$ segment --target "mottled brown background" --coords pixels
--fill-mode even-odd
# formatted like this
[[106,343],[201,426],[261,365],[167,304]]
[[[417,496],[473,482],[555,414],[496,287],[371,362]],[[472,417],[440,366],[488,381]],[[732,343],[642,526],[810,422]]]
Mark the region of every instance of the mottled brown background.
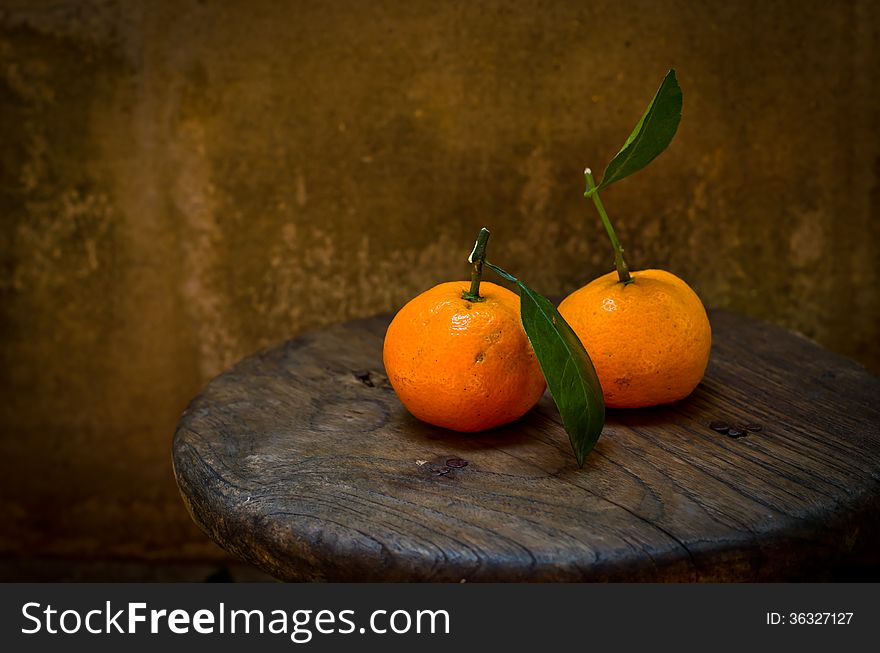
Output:
[[676,66],[684,93],[684,119],[672,147],[649,168],[604,194],[634,268],[665,267],[687,279],[707,303],[778,322],[878,370],[878,278],[878,2],[863,1],[621,1],[433,2],[256,2],[1,0],[0,5],[0,250],[2,439],[0,443],[0,572],[71,576],[69,560],[99,561],[97,575],[149,560],[166,565],[214,565],[224,557],[188,520],[172,478],[168,449],[176,419],[190,397],[213,375],[257,348],[334,321],[388,310],[439,280],[466,276],[464,260],[480,225],[493,228],[492,257],[545,293],[565,293],[610,269],[609,249],[595,213],[581,196],[585,163],[601,169],[628,133],[668,67]]

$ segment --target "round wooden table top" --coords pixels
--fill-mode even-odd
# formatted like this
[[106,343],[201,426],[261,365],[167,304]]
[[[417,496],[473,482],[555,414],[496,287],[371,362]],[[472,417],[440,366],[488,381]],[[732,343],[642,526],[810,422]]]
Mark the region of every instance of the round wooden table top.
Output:
[[[549,394],[519,422],[483,434],[462,435],[421,423],[405,412],[382,371],[382,340],[391,316],[384,315],[332,326],[253,355],[213,380],[193,401],[181,417],[173,442],[173,465],[182,496],[195,521],[225,550],[281,579],[349,581],[695,581],[829,579],[838,569],[876,562],[880,533],[880,381],[863,368],[785,330],[730,313],[710,313],[714,334],[713,356],[705,379],[688,400],[648,410],[609,411],[601,440],[580,470]],[[708,427],[713,420],[762,428],[737,439]]]

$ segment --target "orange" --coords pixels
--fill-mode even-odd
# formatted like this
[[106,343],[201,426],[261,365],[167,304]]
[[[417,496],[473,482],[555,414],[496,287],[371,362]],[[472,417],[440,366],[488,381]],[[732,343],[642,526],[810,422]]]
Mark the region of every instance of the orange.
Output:
[[619,408],[645,407],[677,401],[689,395],[701,381],[709,359],[711,344],[711,329],[705,309],[694,291],[680,278],[664,270],[645,270],[632,273],[633,283],[620,283],[617,271],[603,275],[570,295],[561,303],[558,310],[580,338],[592,360],[600,381],[607,406]]
[[388,378],[403,404],[415,417],[438,426],[462,432],[474,432],[502,425],[520,418],[539,400],[545,389],[545,382],[537,360],[520,322],[519,297],[511,291],[492,283],[484,282],[479,286],[483,302],[465,300],[461,294],[469,289],[470,282],[459,281],[440,284],[414,298],[396,314],[385,335],[383,358]]

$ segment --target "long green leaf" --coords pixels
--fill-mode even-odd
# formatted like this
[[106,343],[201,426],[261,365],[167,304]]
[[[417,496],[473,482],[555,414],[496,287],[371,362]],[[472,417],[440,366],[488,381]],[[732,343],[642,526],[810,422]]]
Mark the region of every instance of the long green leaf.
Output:
[[681,119],[682,101],[682,91],[677,81],[674,69],[670,69],[648,107],[621,149],[607,166],[602,179],[596,190],[600,190],[630,175],[644,167],[660,154],[668,146],[676,132]]
[[579,466],[583,466],[586,457],[596,444],[604,426],[605,409],[602,389],[593,365],[581,341],[551,302],[505,271],[486,261],[485,265],[518,286],[520,293],[521,318],[524,329],[531,343],[553,398],[559,410],[565,430],[568,434]]

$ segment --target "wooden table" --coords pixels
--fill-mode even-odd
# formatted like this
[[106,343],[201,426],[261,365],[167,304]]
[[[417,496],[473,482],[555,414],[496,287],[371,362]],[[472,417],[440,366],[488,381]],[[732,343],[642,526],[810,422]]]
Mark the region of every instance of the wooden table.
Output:
[[[345,581],[695,581],[829,579],[842,568],[876,564],[880,539],[880,381],[861,367],[785,330],[718,310],[710,315],[715,339],[708,375],[692,396],[677,404],[649,410],[609,411],[603,436],[582,470],[577,468],[555,407],[548,395],[525,418],[511,425],[478,435],[457,434],[416,421],[402,407],[383,373],[381,350],[389,315],[348,322],[300,337],[252,356],[213,380],[182,414],[173,444],[174,471],[184,500],[195,521],[224,549],[281,579]],[[733,424],[760,423],[762,431],[735,439],[707,427],[715,419]]]

